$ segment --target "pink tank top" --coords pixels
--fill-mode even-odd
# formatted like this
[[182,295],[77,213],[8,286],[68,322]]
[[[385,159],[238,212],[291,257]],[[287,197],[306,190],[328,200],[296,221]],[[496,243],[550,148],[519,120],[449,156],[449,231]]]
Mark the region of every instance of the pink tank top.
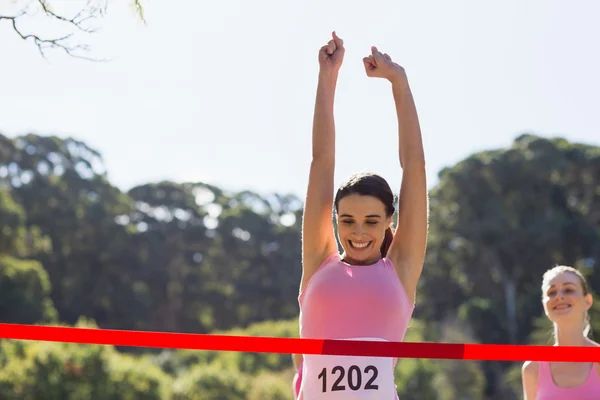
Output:
[[539,362],[539,373],[537,395],[536,400],[561,400],[566,399],[589,400],[595,400],[600,399],[600,379],[597,373],[594,362],[587,379],[582,385],[574,388],[561,388],[556,385],[552,377],[550,367],[548,362]]
[[[342,261],[337,252],[328,257],[316,271],[299,297],[300,313],[300,338],[351,340],[388,341],[403,342],[415,305],[408,297],[391,261],[385,258],[370,266],[352,266]],[[304,355],[298,400],[336,399],[385,400],[398,399],[394,380],[394,368],[397,360],[390,357],[367,357]]]

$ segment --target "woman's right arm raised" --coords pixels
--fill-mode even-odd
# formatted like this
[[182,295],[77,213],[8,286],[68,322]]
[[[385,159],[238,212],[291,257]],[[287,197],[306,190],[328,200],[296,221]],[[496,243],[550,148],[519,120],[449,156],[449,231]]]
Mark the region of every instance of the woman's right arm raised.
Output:
[[312,158],[303,218],[302,235],[302,266],[303,270],[300,291],[304,290],[309,280],[325,258],[337,250],[336,240],[334,234],[332,220],[333,190],[335,158],[335,146],[334,99],[339,69],[342,63],[344,54],[343,42],[333,31],[332,38],[328,44],[322,47],[319,52],[319,60],[320,68],[313,123],[312,146]]

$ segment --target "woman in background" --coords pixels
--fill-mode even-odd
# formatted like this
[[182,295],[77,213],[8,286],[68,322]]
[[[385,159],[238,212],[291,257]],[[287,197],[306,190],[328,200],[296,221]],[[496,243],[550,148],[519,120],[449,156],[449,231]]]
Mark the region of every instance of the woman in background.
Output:
[[[566,266],[558,266],[547,271],[543,276],[542,289],[542,298],[545,314],[553,322],[554,328],[555,346],[599,346],[599,344],[588,338],[590,327],[588,312],[592,304],[593,299],[589,293],[586,279],[579,271],[574,268]],[[587,400],[600,399],[600,365],[596,363],[566,362],[535,362],[529,361],[523,364],[522,373],[522,381],[525,400],[551,400],[568,399]]]

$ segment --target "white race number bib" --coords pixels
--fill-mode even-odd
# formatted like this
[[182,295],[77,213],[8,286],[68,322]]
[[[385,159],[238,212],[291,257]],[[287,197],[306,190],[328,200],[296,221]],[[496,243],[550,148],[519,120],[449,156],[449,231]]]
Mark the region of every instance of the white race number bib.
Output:
[[[348,400],[352,399],[361,400],[391,400],[395,398],[396,389],[394,381],[394,369],[393,358],[344,356],[314,355],[304,354],[303,373],[300,400]],[[379,341],[386,341],[378,338],[355,338],[346,340]]]

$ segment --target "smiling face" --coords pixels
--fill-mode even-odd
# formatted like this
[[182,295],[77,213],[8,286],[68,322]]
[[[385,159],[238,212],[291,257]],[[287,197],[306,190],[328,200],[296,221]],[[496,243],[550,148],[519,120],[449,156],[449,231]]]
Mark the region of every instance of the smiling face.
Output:
[[543,303],[545,312],[549,319],[557,325],[564,324],[583,324],[587,310],[592,306],[592,296],[586,292],[581,278],[573,272],[569,271],[561,271],[548,277],[545,281],[543,287]]
[[385,230],[390,227],[392,218],[387,216],[385,207],[382,201],[376,197],[367,195],[352,194],[344,197],[340,200],[337,209],[338,237],[345,252],[345,259],[353,263],[362,264],[369,264],[381,258],[381,254],[380,249],[385,237]]

